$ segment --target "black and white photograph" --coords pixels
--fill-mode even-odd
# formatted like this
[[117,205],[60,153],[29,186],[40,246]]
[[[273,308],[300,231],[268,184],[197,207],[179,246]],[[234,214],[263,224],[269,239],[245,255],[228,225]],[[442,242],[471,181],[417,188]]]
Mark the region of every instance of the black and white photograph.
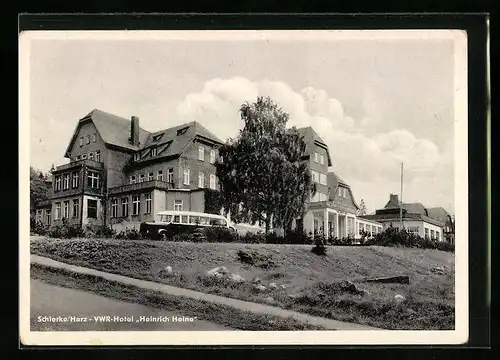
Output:
[[83,31],[27,31],[20,34],[20,201],[21,211],[20,266],[21,336],[24,343],[36,345],[423,344],[455,344],[468,340],[467,58],[467,33],[457,30],[309,30]]

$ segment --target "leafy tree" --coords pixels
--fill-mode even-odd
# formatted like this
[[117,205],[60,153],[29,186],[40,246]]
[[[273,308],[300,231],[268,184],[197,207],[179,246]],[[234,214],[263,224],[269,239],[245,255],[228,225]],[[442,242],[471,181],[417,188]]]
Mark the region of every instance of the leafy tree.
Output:
[[364,199],[361,199],[358,212],[358,215],[366,215],[367,211],[366,205],[365,204]]
[[303,215],[305,202],[308,196],[316,191],[306,164],[301,159],[305,151],[305,142],[295,127],[289,129],[285,127],[290,116],[269,98],[258,97],[256,102],[243,104],[240,109],[241,119],[246,123],[236,139],[230,139],[219,151],[222,160],[216,163],[217,175],[220,180],[222,199],[225,211],[229,211],[233,220],[247,222],[264,221],[267,234],[272,225],[289,228],[293,219]]
[[48,177],[40,171],[36,170],[30,166],[30,211],[33,212],[38,204],[44,200],[48,200],[49,196],[49,189],[46,184],[45,181]]

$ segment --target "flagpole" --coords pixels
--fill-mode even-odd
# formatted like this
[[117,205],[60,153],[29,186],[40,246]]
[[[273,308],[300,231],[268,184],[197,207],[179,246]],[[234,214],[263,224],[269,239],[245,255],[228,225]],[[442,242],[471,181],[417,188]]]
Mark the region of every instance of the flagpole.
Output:
[[400,203],[400,228],[402,231],[403,227],[403,216],[402,212],[403,196],[403,163],[401,163],[401,190],[400,194],[401,198]]

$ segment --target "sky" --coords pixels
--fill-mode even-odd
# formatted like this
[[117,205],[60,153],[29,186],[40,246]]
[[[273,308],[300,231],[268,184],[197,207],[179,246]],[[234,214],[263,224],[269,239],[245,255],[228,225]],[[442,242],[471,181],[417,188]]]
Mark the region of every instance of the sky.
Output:
[[138,115],[142,129],[153,131],[196,120],[222,139],[236,136],[243,123],[237,111],[242,103],[255,101],[258,96],[269,96],[290,114],[289,126],[312,126],[328,145],[332,160],[332,170],[350,185],[358,204],[363,198],[369,213],[384,206],[392,192],[400,194],[400,163],[404,163],[403,202],[421,202],[425,207],[441,206],[454,214],[454,73],[454,43],[452,39],[376,39],[318,38],[292,39],[255,36],[250,39],[166,39],[144,38],[140,40],[128,39],[39,39],[30,41],[29,80],[30,164],[41,171],[68,162],[63,156],[78,120],[95,108],[127,118]]

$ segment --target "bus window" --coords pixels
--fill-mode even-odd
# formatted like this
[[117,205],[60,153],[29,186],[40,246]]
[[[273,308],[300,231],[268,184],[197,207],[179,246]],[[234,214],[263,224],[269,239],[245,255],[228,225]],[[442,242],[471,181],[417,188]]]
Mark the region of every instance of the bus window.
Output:
[[222,219],[211,219],[211,225],[216,226],[226,226],[226,220]]
[[200,224],[204,225],[208,225],[209,223],[209,218],[205,217],[200,217]]
[[190,216],[190,224],[199,224],[200,222],[200,217],[198,216]]
[[172,215],[166,215],[166,222],[171,222],[172,220]]
[[171,222],[172,219],[172,215],[160,215],[159,219],[161,223],[162,222]]
[[186,215],[182,215],[182,220],[181,222],[185,224],[186,224],[190,223],[188,221],[188,216]]
[[173,222],[176,223],[180,223],[180,216],[178,215],[174,215]]

